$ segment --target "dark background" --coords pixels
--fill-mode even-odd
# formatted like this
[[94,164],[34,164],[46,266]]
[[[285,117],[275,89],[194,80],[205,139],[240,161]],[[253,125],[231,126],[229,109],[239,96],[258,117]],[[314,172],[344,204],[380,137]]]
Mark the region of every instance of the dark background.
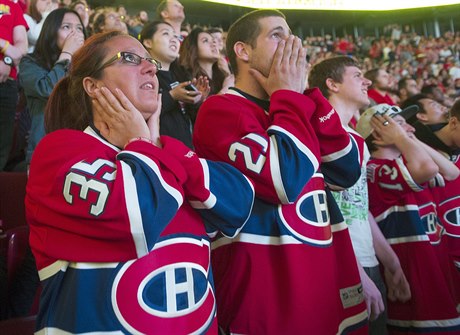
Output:
[[[294,33],[303,37],[308,36],[320,36],[327,34],[339,37],[346,35],[359,35],[374,36],[383,34],[383,28],[390,24],[399,24],[421,35],[436,35],[435,22],[438,22],[441,34],[448,30],[460,31],[460,2],[456,5],[387,11],[331,11],[309,10],[281,10],[287,16],[287,20]],[[205,1],[195,0],[180,0],[185,7],[186,21],[192,24],[219,26],[227,30],[231,23],[243,14],[254,9],[222,4],[216,4]],[[127,0],[123,1],[117,0],[89,0],[90,5],[94,8],[103,5],[117,5],[122,4],[127,8],[130,15],[134,15],[140,10],[146,10],[149,14],[150,21],[154,19],[156,6],[160,2],[156,0]]]

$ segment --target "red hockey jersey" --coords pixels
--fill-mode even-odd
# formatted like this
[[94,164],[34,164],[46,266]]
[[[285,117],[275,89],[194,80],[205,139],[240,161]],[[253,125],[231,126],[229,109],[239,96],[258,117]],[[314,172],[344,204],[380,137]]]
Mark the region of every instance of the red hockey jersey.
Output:
[[209,159],[228,162],[236,167],[253,181],[256,191],[256,199],[251,217],[238,235],[232,238],[219,235],[213,243],[212,261],[216,282],[219,323],[225,331],[240,334],[335,334],[350,333],[367,334],[367,315],[355,258],[346,225],[330,193],[325,190],[325,177],[330,184],[345,187],[353,185],[360,174],[359,154],[355,143],[341,125],[338,115],[316,88],[303,94],[282,90],[272,93],[268,110],[235,91],[229,94],[213,96],[206,100],[200,109],[194,131],[194,144],[200,154]]
[[370,210],[374,216],[382,232],[399,258],[401,266],[410,285],[412,296],[410,300],[405,303],[388,301],[388,323],[392,334],[418,334],[422,333],[437,334],[452,334],[460,332],[460,318],[441,266],[435,248],[432,244],[421,219],[415,193],[424,190],[412,178],[401,157],[395,160],[377,159],[371,159],[368,164],[367,173],[370,204]]
[[36,329],[43,332],[90,333],[167,333],[172,334],[217,333],[215,295],[210,265],[210,242],[207,234],[215,235],[219,231],[228,236],[234,236],[242,228],[252,208],[254,191],[247,178],[228,164],[210,162],[200,159],[179,141],[166,137],[161,138],[163,150],[145,141],[133,141],[121,150],[102,139],[93,129],[88,127],[85,132],[70,130],[58,130],[46,136],[39,144],[32,159],[26,197],[27,219],[30,225],[30,241],[43,286]]

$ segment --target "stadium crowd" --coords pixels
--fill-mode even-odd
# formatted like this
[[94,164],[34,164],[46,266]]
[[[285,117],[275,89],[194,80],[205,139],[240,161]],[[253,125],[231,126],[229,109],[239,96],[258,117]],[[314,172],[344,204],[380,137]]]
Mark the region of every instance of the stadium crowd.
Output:
[[[302,39],[292,35],[283,13],[276,10],[257,10],[240,17],[226,32],[221,28],[187,24],[185,7],[177,0],[161,0],[152,19],[144,9],[132,15],[125,6],[92,8],[85,0],[0,0],[0,26],[0,174],[19,172],[28,176],[26,211],[31,243],[14,283],[8,280],[6,250],[0,250],[0,321],[34,315],[35,331],[159,333],[263,334],[460,334],[460,187],[460,32],[445,31],[441,37],[421,36],[402,25],[390,24],[384,36],[309,36]],[[144,266],[152,283],[124,281],[126,277],[139,275]],[[142,299],[130,291],[143,287]],[[110,221],[120,225],[112,234]],[[92,205],[87,214],[83,199]]]
[[[387,27],[385,36],[360,36],[355,38],[351,35],[334,38],[330,35],[305,37],[302,42],[307,49],[310,66],[336,55],[345,55],[356,58],[360,63],[364,72],[377,68],[384,69],[389,75],[389,80],[385,89],[396,104],[401,100],[398,83],[402,79],[411,78],[415,80],[418,92],[436,89],[442,91],[437,96],[438,101],[450,108],[460,93],[460,32],[446,31],[441,37],[423,36],[411,31],[409,26],[403,27],[397,24],[392,24]],[[120,30],[138,38],[142,29],[149,21],[148,11],[142,10],[131,16],[125,6],[91,8],[86,1],[41,1],[41,8],[35,9],[40,1],[33,0],[29,2],[19,1],[28,25],[28,53],[32,52],[46,17],[53,8],[68,7],[78,12],[88,35],[112,29]],[[24,170],[27,153],[24,147],[29,136],[31,118],[30,112],[24,105],[26,100],[20,85],[20,98],[17,107],[14,142],[5,139],[6,146],[12,150],[1,156],[9,155],[7,163],[3,162],[1,169],[6,171],[17,170]],[[225,39],[226,33],[222,28],[196,25],[192,27],[185,19],[185,15],[178,18],[175,29],[180,31],[180,37],[184,38],[196,27],[211,31],[221,53],[225,58]],[[153,20],[161,19],[158,9]],[[225,66],[225,62],[219,62],[219,67]],[[193,69],[188,68],[189,75],[193,73]],[[231,81],[224,84],[228,88]],[[229,72],[228,67],[223,70]],[[174,22],[174,18],[168,22]]]

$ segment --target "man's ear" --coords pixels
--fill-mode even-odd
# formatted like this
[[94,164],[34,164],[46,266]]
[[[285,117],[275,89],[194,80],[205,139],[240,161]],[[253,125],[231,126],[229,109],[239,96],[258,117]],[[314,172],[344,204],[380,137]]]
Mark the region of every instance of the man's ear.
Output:
[[335,81],[331,78],[327,78],[326,81],[326,85],[328,89],[329,90],[335,93],[337,93],[339,89],[339,88]]
[[97,88],[99,88],[98,83],[94,78],[89,77],[85,77],[83,80],[83,87],[88,95],[92,98],[96,97],[95,96],[95,93],[94,93]]
[[249,60],[249,56],[250,50],[248,50],[248,46],[246,43],[239,41],[234,44],[233,49],[236,55],[236,57],[244,61],[244,62],[248,62]]
[[163,21],[164,20],[168,18],[169,18],[169,14],[167,10],[164,10],[160,12],[160,15]]
[[425,121],[425,123],[428,119],[428,117],[425,113],[421,113],[420,112],[416,113],[416,118],[421,121]]
[[457,117],[453,116],[451,116],[449,120],[449,126],[453,129],[455,130],[459,125],[459,121]]

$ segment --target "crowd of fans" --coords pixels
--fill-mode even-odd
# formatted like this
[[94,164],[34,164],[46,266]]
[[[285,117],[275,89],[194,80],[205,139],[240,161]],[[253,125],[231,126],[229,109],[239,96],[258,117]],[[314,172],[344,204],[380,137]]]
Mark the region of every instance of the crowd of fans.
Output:
[[[395,104],[401,102],[401,80],[405,81],[408,77],[416,81],[416,92],[424,92],[435,89],[438,91],[437,100],[448,107],[452,106],[453,102],[460,94],[460,34],[448,31],[440,37],[422,36],[398,25],[391,25],[387,35],[382,37],[362,36],[355,38],[350,35],[333,39],[331,35],[305,37],[303,43],[307,48],[309,63],[313,65],[335,55],[345,55],[353,57],[361,63],[364,72],[377,68],[387,71],[389,79],[384,88]],[[211,93],[220,92],[223,85],[225,91],[233,82],[232,77],[227,75],[231,72],[225,61],[225,39],[226,33],[222,28],[196,25],[192,27],[187,23],[182,5],[178,6],[178,13],[165,14],[169,17],[162,17],[162,8],[158,7],[154,18],[149,18],[147,11],[142,10],[133,15],[129,14],[125,6],[91,8],[85,0],[67,1],[41,1],[31,0],[27,6],[19,1],[25,11],[24,16],[28,25],[28,53],[32,53],[44,22],[51,10],[65,6],[76,11],[80,16],[87,35],[112,30],[121,30],[139,39],[143,28],[149,21],[166,20],[176,31],[180,29],[181,41],[195,28],[212,33],[215,42],[222,56],[215,68],[219,77],[217,86],[211,82]],[[26,167],[21,161],[24,157],[25,137],[29,136],[30,120],[30,112],[24,106],[25,100],[21,91],[16,118],[16,136],[9,163],[3,170],[22,170]],[[191,68],[196,56],[186,58],[190,48],[182,49],[183,56],[190,64],[185,64],[187,74],[183,79],[196,77],[197,73],[205,74],[202,70]],[[197,106],[193,110],[192,114],[196,114]],[[191,43],[187,40],[186,45]]]
[[[11,142],[1,143],[3,149],[10,146],[8,159],[0,169],[4,171],[27,171],[35,148],[49,130],[45,126],[60,124],[56,129],[65,128],[67,120],[64,112],[55,120],[46,120],[45,107],[57,86],[62,90],[65,82],[76,83],[76,78],[62,80],[69,75],[74,55],[87,46],[84,41],[97,34],[118,31],[105,42],[115,50],[115,39],[139,49],[140,43],[150,57],[122,50],[95,69],[89,69],[79,62],[78,67],[85,70],[89,76],[98,79],[98,73],[121,58],[125,64],[136,65],[143,64],[143,60],[154,66],[162,93],[160,107],[158,142],[160,134],[175,137],[189,148],[194,149],[192,137],[198,114],[203,110],[212,116],[215,111],[209,108],[209,97],[221,95],[231,90],[263,107],[263,101],[238,88],[234,80],[240,69],[229,59],[225,45],[227,33],[220,28],[197,25],[192,27],[186,23],[184,7],[179,1],[163,1],[158,5],[155,18],[149,18],[146,10],[130,15],[125,6],[96,8],[91,8],[85,0],[76,0],[71,2],[48,0],[31,0],[28,6],[21,2],[27,30],[28,49],[14,55],[12,67],[18,70],[17,77],[4,79],[18,84],[14,125],[11,121]],[[308,69],[313,68],[310,79],[307,71],[300,82],[316,83],[323,96],[313,99],[318,106],[329,106],[323,100],[327,99],[338,110],[348,103],[353,111],[335,122],[351,132],[360,118],[361,113],[371,105],[385,104],[406,107],[417,105],[424,125],[449,123],[449,112],[460,96],[460,33],[447,31],[441,37],[423,36],[395,25],[388,36],[378,37],[367,36],[355,37],[310,36],[300,42],[289,36],[292,50],[301,49],[300,45],[306,46],[306,54],[298,51],[309,64]],[[406,133],[413,133],[413,128],[405,123],[408,119],[399,121],[400,128],[393,117],[402,111],[390,112],[384,111],[366,127],[373,127],[378,134],[392,131],[378,140],[387,145],[395,145],[398,158],[393,160],[394,169],[400,168],[398,159],[408,153],[391,141],[397,136],[413,146],[411,153],[418,150]],[[336,75],[336,85],[340,86],[343,78],[352,78],[351,74],[345,71],[350,68],[356,69],[360,88],[352,93],[335,91],[325,83]],[[1,318],[25,315],[33,302],[33,296],[12,301],[9,311],[2,311]],[[434,170],[425,178],[413,179],[418,185],[429,182],[442,164],[448,164],[425,148],[419,159],[431,162]],[[372,226],[384,225],[374,203],[362,207],[366,217],[369,209],[376,218],[364,239],[375,239]],[[397,273],[407,272],[411,262],[396,252],[390,258],[403,260],[405,264],[396,266]],[[423,115],[427,110],[435,111],[440,119],[424,119]],[[346,192],[336,198],[338,204],[343,195],[344,206],[353,199]],[[0,44],[5,63],[10,42]],[[353,96],[365,90],[365,99],[357,104]],[[32,285],[39,285],[37,276],[25,279]],[[380,151],[371,145],[376,139],[372,137],[368,147],[372,153]],[[204,137],[208,130],[202,126],[195,129]],[[409,174],[416,175],[418,169],[409,165]],[[410,293],[404,292],[402,302],[410,299]],[[320,93],[314,90],[305,95],[313,97]],[[260,91],[267,91],[260,82],[248,75],[260,85]],[[139,40],[126,39],[126,33]],[[94,95],[103,102],[100,91]],[[93,121],[79,119],[82,125]],[[327,164],[321,161],[321,165],[327,172]],[[366,184],[365,172],[360,182]],[[328,71],[332,72],[323,79],[322,75]],[[378,314],[385,309],[382,302]],[[376,259],[372,266],[379,268]],[[412,296],[416,298],[417,292],[413,291]],[[325,113],[321,118],[330,118]],[[384,248],[391,249],[387,242]],[[383,232],[387,240],[392,239]],[[404,278],[405,288],[409,286]]]

